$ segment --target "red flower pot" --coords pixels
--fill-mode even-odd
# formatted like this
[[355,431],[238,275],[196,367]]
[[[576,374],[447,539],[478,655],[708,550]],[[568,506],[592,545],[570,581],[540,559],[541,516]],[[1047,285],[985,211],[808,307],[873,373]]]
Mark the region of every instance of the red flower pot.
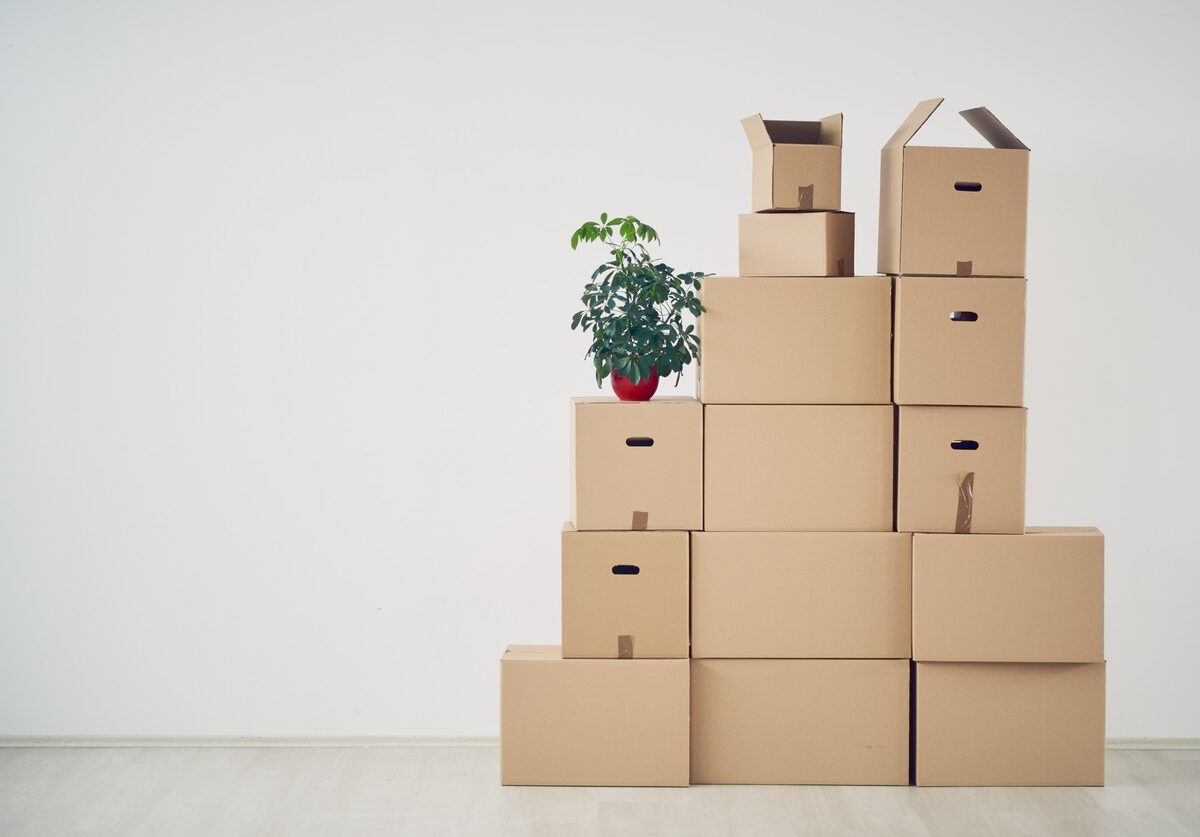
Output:
[[659,383],[659,376],[655,367],[651,367],[649,376],[640,380],[637,384],[632,383],[630,379],[623,376],[614,369],[611,371],[612,387],[614,393],[620,400],[629,401],[643,401],[650,400],[655,393]]

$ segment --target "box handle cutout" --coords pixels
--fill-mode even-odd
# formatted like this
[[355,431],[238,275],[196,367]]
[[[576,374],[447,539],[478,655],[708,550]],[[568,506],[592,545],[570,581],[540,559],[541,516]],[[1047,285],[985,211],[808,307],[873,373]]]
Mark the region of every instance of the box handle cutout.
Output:
[[978,320],[978,316],[977,312],[969,311],[954,311],[950,313],[950,320],[957,322],[974,322]]
[[973,192],[980,192],[982,189],[982,185],[980,182],[956,181],[954,187],[956,191]]
[[950,447],[955,450],[966,450],[973,451],[979,449],[979,443],[974,440],[954,440],[950,442]]
[[626,445],[630,447],[649,447],[653,446],[654,442],[653,438],[649,437],[628,437],[625,441]]
[[640,569],[637,565],[619,564],[612,567],[612,573],[616,575],[636,575],[640,573]]

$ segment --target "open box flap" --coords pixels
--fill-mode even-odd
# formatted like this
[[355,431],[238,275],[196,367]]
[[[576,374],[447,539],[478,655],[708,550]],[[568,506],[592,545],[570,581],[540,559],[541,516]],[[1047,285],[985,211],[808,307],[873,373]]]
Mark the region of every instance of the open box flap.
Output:
[[888,149],[904,147],[914,136],[944,100],[944,98],[936,98],[923,101],[918,104],[883,148]]
[[967,110],[960,111],[960,115],[986,140],[996,149],[1013,149],[1030,150],[1025,145],[985,107],[979,107]]
[[842,147],[843,113],[838,113],[822,118],[820,121],[819,144]]
[[757,150],[771,146],[772,142],[761,114],[757,114],[744,118],[741,122],[752,150]]

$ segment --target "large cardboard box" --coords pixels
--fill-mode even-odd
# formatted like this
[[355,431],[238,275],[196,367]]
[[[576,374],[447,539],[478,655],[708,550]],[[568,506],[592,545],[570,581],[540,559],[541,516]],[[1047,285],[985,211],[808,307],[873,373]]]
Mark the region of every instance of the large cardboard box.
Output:
[[648,531],[642,532],[578,531],[568,522],[562,530],[562,648],[565,658],[685,658],[689,656],[689,537],[687,532]]
[[698,377],[698,395],[704,403],[745,404],[885,404],[891,400],[890,364],[891,292],[889,277],[708,277],[703,280],[700,295],[706,311],[699,321],[702,344]]
[[758,114],[743,119],[742,124],[753,152],[753,210],[757,212],[775,210],[840,210],[842,139],[843,116],[839,113],[816,121],[793,121],[765,120]]
[[1026,412],[1025,408],[905,406],[899,408],[899,436],[897,446],[897,530],[906,532],[1020,534],[1024,532],[1025,496],[1025,444]]
[[1104,536],[1095,528],[1030,528],[1025,535],[977,535],[972,537],[938,534],[916,534],[913,540],[913,658],[920,661],[1103,662]]
[[1105,664],[917,662],[916,667],[915,756],[917,785],[929,786],[1095,786],[1104,785],[1105,703]]
[[510,646],[501,661],[501,783],[512,785],[686,786],[689,778],[689,661],[685,659],[653,660],[602,660],[562,659],[559,646],[516,646]]
[[571,512],[573,525],[579,530],[694,530],[703,528],[702,502],[703,408],[694,398],[664,397],[645,402],[623,402],[613,398],[572,398]]
[[1025,276],[1027,194],[1029,149],[985,107],[959,112],[992,148],[913,147],[908,144],[944,99],[939,98],[921,102],[882,149],[878,271],[890,274],[969,276]]
[[704,480],[705,529],[709,531],[892,531],[893,407],[885,406],[706,405]]
[[959,278],[902,276],[895,279],[894,389],[896,403],[906,405],[1021,406],[1023,402],[1026,280],[1013,278]]
[[908,658],[911,650],[911,535],[898,533],[700,532],[692,533],[692,658]]
[[793,660],[707,659],[692,661],[691,779],[697,784],[815,784],[908,785],[909,778],[909,660]]
[[854,214],[847,212],[787,212],[743,214],[739,216],[739,273],[744,276],[854,276]]

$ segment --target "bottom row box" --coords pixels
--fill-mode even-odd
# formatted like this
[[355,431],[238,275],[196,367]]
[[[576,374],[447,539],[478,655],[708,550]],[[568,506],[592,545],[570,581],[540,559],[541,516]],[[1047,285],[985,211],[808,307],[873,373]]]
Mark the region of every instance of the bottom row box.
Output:
[[[1105,663],[912,663],[908,660],[564,659],[558,646],[511,646],[501,661],[501,782],[507,785],[681,786],[695,784],[812,784],[907,785],[913,777],[918,785],[1103,785],[1104,777]],[[910,733],[910,706],[915,700],[915,724]]]

